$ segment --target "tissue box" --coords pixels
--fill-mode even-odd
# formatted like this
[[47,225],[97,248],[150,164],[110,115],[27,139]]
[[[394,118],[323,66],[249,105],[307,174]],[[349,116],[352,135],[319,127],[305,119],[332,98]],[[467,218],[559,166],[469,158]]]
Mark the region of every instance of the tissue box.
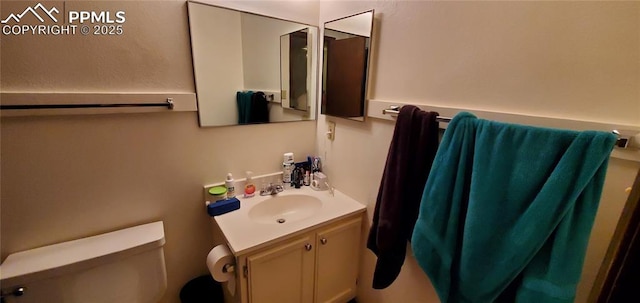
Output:
[[236,210],[240,208],[240,202],[236,197],[217,201],[214,203],[209,203],[207,206],[207,213],[211,216],[215,216],[220,215]]

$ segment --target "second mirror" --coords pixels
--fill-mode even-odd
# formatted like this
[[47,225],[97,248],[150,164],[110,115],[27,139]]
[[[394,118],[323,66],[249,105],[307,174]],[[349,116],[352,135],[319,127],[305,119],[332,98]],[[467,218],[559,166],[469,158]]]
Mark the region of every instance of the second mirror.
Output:
[[363,121],[367,88],[367,80],[373,21],[373,10],[324,23],[323,71],[322,88],[322,103],[321,110],[322,114]]

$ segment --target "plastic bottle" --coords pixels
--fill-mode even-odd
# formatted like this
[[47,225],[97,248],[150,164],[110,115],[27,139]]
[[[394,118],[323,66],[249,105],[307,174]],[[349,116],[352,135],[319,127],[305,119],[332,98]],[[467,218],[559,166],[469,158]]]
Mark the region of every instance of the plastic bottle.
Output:
[[225,182],[225,186],[227,189],[227,199],[230,199],[235,197],[235,183],[231,173],[228,173]]
[[292,179],[292,184],[295,188],[299,188],[302,186],[304,177],[302,176],[304,175],[303,170],[301,167],[295,167],[293,171],[291,179]]
[[244,198],[249,198],[254,196],[255,195],[255,191],[256,189],[252,179],[252,174],[254,174],[250,171],[247,171],[246,174],[246,181],[244,191]]
[[293,163],[283,163],[283,175],[282,180],[285,187],[287,187],[287,188],[291,186],[292,178]]
[[304,173],[305,173],[304,177],[304,181],[303,182],[305,186],[310,186],[310,179],[311,181],[310,174],[310,170],[305,170]]
[[288,152],[283,154],[283,163],[294,163],[294,154],[292,152]]
[[283,154],[283,175],[282,179],[284,187],[286,188],[290,188],[292,184],[291,184],[293,180],[292,177],[293,172],[295,168],[294,159],[294,155],[292,152],[288,152]]

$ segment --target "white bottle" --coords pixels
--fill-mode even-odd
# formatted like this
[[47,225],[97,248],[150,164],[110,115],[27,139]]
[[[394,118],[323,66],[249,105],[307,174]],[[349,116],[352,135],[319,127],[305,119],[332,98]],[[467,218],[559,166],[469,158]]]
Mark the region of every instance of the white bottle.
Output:
[[228,173],[228,174],[225,181],[225,186],[227,189],[227,199],[234,198],[235,196],[235,183],[231,173]]
[[292,168],[293,164],[291,163],[285,163],[287,162],[283,163],[283,175],[282,180],[285,188],[289,188],[291,184],[291,180]]
[[283,154],[283,163],[294,163],[294,154],[292,152],[288,152]]

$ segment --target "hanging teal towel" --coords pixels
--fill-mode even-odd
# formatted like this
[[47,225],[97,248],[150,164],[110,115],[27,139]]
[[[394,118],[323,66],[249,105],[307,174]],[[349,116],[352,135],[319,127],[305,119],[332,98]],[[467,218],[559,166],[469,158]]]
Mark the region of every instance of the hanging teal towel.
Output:
[[430,278],[442,302],[537,302],[573,302],[583,263],[587,244],[600,198],[608,161],[615,139],[612,134],[593,131],[579,132],[508,124],[478,119],[470,113],[459,113],[450,123],[444,135],[425,186],[418,218],[412,238],[412,249],[419,264]]
[[238,112],[238,124],[246,124],[250,123],[250,119],[252,110],[252,100],[253,92],[251,91],[242,92],[238,91],[236,95],[236,99]]

